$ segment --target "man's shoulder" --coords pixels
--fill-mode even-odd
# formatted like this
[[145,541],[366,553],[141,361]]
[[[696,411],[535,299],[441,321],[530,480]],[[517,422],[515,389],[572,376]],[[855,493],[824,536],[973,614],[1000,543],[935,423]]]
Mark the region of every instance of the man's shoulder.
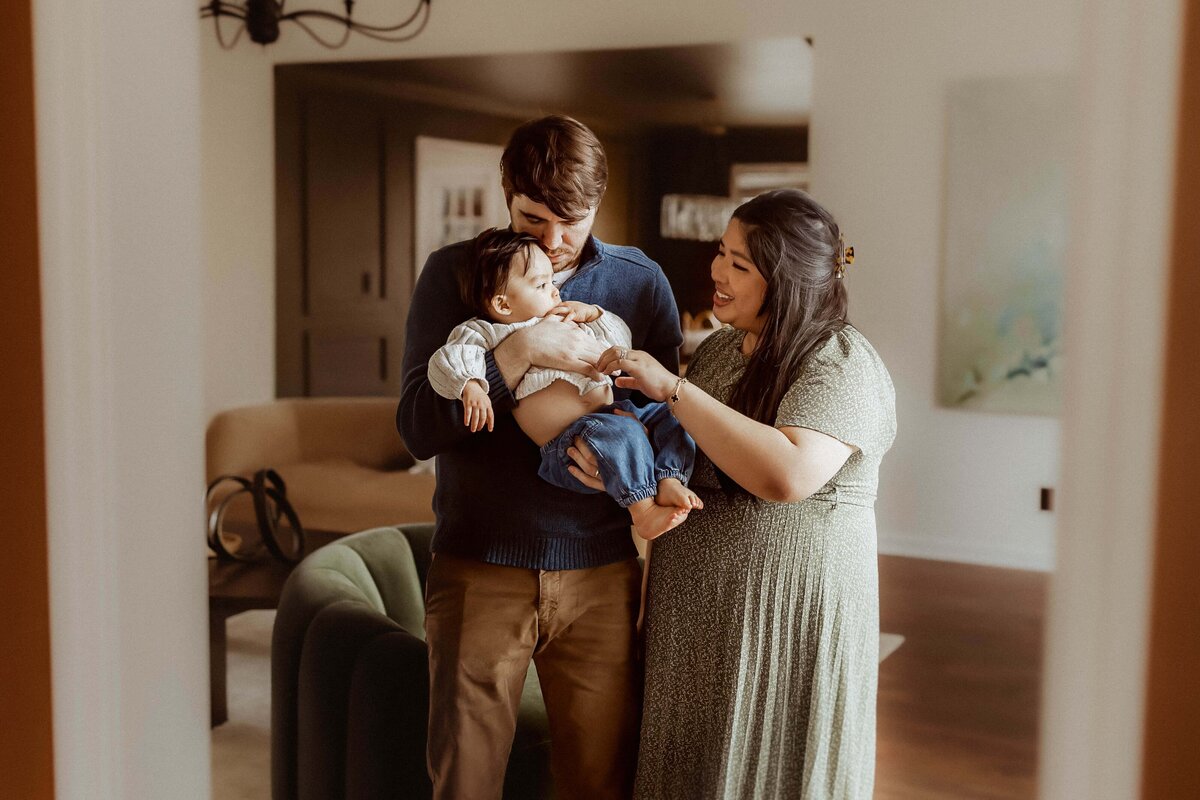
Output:
[[625,266],[636,272],[640,271],[652,275],[662,274],[662,270],[659,264],[648,256],[639,247],[624,245],[615,245],[597,240],[603,260],[610,264]]
[[458,278],[468,261],[470,254],[471,241],[467,240],[444,246],[430,253],[421,265],[414,291],[417,296],[425,298],[450,294],[457,296],[458,288]]
[[453,266],[463,263],[467,260],[473,240],[468,239],[443,246],[429,254],[426,260],[425,266]]

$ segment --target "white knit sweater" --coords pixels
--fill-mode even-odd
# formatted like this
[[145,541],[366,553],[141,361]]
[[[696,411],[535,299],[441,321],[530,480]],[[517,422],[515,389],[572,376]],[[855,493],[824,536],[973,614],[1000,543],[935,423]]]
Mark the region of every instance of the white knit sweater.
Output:
[[[539,323],[540,317],[516,323],[497,323],[480,318],[474,318],[455,327],[444,345],[433,354],[428,364],[428,380],[437,394],[448,399],[460,399],[468,380],[480,380],[486,392],[490,388],[486,379],[485,353],[498,345],[512,332]],[[549,386],[554,380],[564,380],[577,387],[581,395],[612,382],[607,376],[601,381],[595,381],[580,373],[537,367],[531,367],[516,388],[515,396],[517,400]],[[601,315],[592,322],[576,324],[607,346],[631,347],[631,332],[625,322],[616,315],[602,310]]]

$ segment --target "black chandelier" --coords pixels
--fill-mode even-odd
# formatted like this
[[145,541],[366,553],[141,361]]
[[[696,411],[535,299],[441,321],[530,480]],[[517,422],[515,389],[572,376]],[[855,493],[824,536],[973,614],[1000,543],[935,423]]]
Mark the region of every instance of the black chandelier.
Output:
[[[341,15],[319,10],[285,11],[286,0],[243,0],[239,3],[225,0],[213,0],[199,8],[201,19],[213,18],[218,40],[224,49],[231,49],[245,31],[253,42],[265,45],[277,41],[281,23],[287,21],[293,22],[308,33],[315,41],[329,49],[337,49],[346,44],[352,31],[384,42],[403,42],[413,39],[424,30],[430,15],[431,0],[417,0],[416,8],[408,18],[395,25],[387,26],[368,25],[351,18],[356,0],[344,0],[345,14]],[[336,41],[323,38],[305,20],[319,20],[342,27],[342,37]],[[221,24],[221,17],[228,17],[242,22],[232,40],[226,43]],[[415,30],[407,30],[415,24]]]

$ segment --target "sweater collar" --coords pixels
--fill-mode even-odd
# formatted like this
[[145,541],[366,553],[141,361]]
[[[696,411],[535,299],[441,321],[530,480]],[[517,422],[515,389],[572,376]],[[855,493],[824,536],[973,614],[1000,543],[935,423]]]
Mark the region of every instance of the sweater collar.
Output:
[[584,246],[582,256],[576,272],[567,281],[564,286],[573,281],[581,275],[591,270],[603,260],[607,246],[593,235],[590,235]]

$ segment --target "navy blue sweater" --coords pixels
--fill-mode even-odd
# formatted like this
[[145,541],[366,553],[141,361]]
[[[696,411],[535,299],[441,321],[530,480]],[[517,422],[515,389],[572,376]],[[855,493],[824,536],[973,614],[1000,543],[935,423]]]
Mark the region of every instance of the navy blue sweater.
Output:
[[[433,503],[437,524],[431,550],[492,563],[536,569],[573,569],[599,566],[636,555],[630,536],[630,515],[605,494],[581,494],[553,486],[538,477],[539,450],[518,427],[510,412],[517,403],[489,353],[486,357],[490,396],[496,416],[494,430],[473,433],[463,424],[462,402],[436,395],[427,378],[427,362],[456,326],[475,315],[459,298],[457,276],[468,258],[470,242],[461,242],[431,253],[418,280],[408,314],[402,391],[397,412],[397,427],[411,453],[418,458],[437,456],[437,486]],[[562,299],[597,304],[621,317],[631,328],[633,346],[651,353],[669,369],[678,370],[678,349],[682,341],[676,304],[662,269],[636,248],[608,245],[592,237],[585,247],[579,270],[560,289]],[[630,392],[613,388],[618,400]]]

